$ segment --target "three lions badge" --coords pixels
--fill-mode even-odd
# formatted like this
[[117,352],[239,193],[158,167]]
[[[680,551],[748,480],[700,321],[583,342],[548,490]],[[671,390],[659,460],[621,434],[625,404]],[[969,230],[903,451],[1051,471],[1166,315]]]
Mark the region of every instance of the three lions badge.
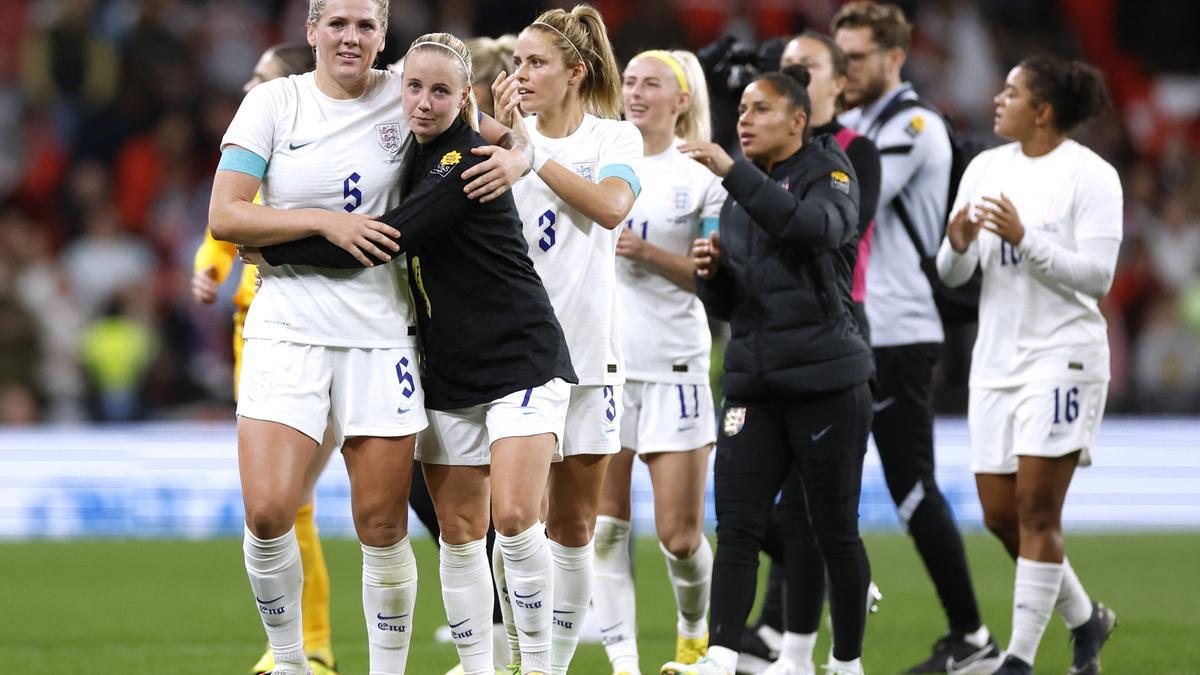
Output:
[[735,406],[726,409],[723,422],[723,431],[726,436],[733,436],[740,432],[744,426],[746,416],[747,408],[743,406]]

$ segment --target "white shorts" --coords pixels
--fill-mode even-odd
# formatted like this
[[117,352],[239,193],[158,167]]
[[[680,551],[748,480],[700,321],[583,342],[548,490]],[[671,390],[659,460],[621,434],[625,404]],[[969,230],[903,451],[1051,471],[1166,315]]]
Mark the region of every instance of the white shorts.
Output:
[[1019,456],[1060,457],[1081,450],[1078,465],[1084,468],[1092,463],[1090,451],[1103,416],[1108,386],[1106,382],[1052,383],[1046,382],[1001,389],[971,388],[969,396],[968,421],[972,454],[971,468],[974,473],[1011,474],[1017,471]]
[[515,392],[489,403],[451,411],[429,410],[430,428],[418,438],[415,459],[423,463],[457,466],[482,466],[491,464],[491,444],[500,439],[549,433],[555,434],[557,441],[555,458],[561,458],[561,445],[571,385],[561,379],[554,379],[541,386]]
[[620,437],[622,447],[635,449],[638,454],[690,451],[716,442],[716,422],[710,384],[673,384],[637,381],[629,381],[624,387]]
[[583,386],[577,385],[572,387],[566,421],[562,449],[563,456],[617,454],[620,450],[620,419],[622,407],[622,385],[599,385]]
[[327,423],[332,424],[336,440],[357,436],[394,437],[411,435],[425,428],[427,423],[415,348],[345,348],[310,345],[278,340],[249,338],[245,341],[237,407],[237,416],[286,424],[321,443]]

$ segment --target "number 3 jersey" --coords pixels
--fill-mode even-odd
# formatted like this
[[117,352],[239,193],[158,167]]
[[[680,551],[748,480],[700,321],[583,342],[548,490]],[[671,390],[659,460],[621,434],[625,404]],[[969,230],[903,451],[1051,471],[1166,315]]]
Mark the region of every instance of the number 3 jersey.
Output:
[[[561,200],[538,175],[532,174],[518,181],[513,189],[533,265],[543,281],[565,335],[580,386],[621,384],[625,378],[619,318],[616,314],[615,248],[620,229],[607,230]],[[632,123],[603,119],[586,113],[578,129],[564,138],[547,138],[536,130],[536,115],[523,119],[539,159],[548,157],[593,184],[611,175],[637,183],[631,164],[644,155],[641,134]]]
[[[1015,247],[983,229],[970,248],[976,250],[983,273],[978,334],[972,357],[970,381],[972,387],[1002,388],[1042,381],[1105,381],[1109,379],[1109,355],[1106,324],[1095,298],[1043,276],[1031,261],[1022,259],[1021,246]],[[984,196],[999,199],[1002,193],[1012,201],[1028,238],[1062,249],[1078,252],[1081,240],[1108,239],[1119,242],[1122,237],[1122,196],[1119,178],[1114,168],[1088,148],[1068,139],[1047,155],[1028,158],[1015,142],[981,153],[967,166],[952,213],[970,203],[976,218]]]
[[[398,189],[403,143],[409,134],[401,109],[401,77],[372,69],[365,92],[355,99],[339,100],[328,97],[317,89],[313,73],[276,79],[254,88],[247,94],[222,141],[222,146],[237,145],[268,160],[260,189],[264,205],[279,209],[319,208],[333,212],[380,215],[399,203]],[[250,308],[244,331],[245,337],[276,339],[306,344],[364,348],[414,346],[415,338],[407,327],[415,325],[403,262],[356,270],[338,270],[301,265],[261,266],[262,286]]]
[[[703,305],[694,292],[682,288],[645,264],[622,257],[617,259],[618,305],[623,326],[626,375],[631,380],[677,384],[707,384],[711,346],[711,335]],[[702,221],[717,218],[727,195],[718,177],[699,163],[683,155],[674,145],[661,153],[636,161],[633,165],[641,182],[642,190],[625,224],[632,234],[675,255],[688,256],[694,239],[703,235]]]

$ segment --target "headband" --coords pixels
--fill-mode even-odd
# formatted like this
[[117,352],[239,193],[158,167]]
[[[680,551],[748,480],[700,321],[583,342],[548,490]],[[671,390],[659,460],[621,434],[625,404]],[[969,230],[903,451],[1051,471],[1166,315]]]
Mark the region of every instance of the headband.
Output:
[[540,21],[534,21],[531,25],[543,26],[553,31],[561,36],[564,40],[568,42],[577,55],[581,62],[583,62],[586,66],[586,61],[580,51],[570,39],[562,31],[547,23]]
[[467,63],[464,57],[455,49],[447,45],[438,42],[428,41],[422,41],[411,45],[409,52],[410,52],[421,46],[430,45],[443,48],[449,51],[457,57],[464,67],[464,70],[469,80],[473,79],[472,69]]
[[634,59],[646,57],[656,59],[667,65],[673,73],[680,88],[685,93],[691,93],[685,72],[681,64],[677,58],[669,52],[664,50],[650,50],[638,54]]

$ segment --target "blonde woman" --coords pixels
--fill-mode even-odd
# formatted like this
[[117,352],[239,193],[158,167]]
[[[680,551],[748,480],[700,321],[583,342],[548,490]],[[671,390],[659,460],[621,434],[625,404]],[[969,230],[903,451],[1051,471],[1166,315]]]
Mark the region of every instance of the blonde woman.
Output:
[[[329,423],[339,439],[350,479],[354,521],[363,551],[363,598],[372,674],[405,673],[417,579],[415,562],[407,535],[407,501],[415,434],[427,425],[414,337],[406,327],[415,324],[408,294],[396,292],[406,283],[406,270],[394,265],[351,271],[330,271],[289,265],[262,270],[263,284],[247,316],[238,413],[239,464],[246,516],[245,565],[275,660],[275,673],[309,673],[301,630],[302,573],[293,523],[303,497],[304,478]],[[361,261],[380,254],[396,231],[374,218],[396,205],[408,127],[401,113],[401,78],[371,67],[384,45],[389,7],[387,0],[310,0],[307,41],[315,51],[315,73],[274,80],[249,91],[222,142],[222,159],[215,176],[209,218],[214,238],[251,246],[269,245],[321,234]],[[464,186],[491,198],[512,182],[513,158],[502,154],[476,167],[477,185]],[[262,205],[252,203],[261,187]],[[503,171],[486,171],[506,163]]]
[[639,674],[634,587],[629,553],[631,508],[631,474],[635,455],[647,464],[653,484],[656,528],[678,609],[676,662],[693,663],[706,653],[708,597],[713,551],[702,530],[709,453],[716,438],[712,393],[708,381],[711,340],[705,308],[695,294],[694,265],[688,253],[692,241],[714,230],[727,194],[716,175],[678,150],[678,142],[710,141],[711,128],[705,79],[696,57],[691,52],[654,50],[636,55],[625,68],[623,89],[626,116],[642,133],[645,158],[633,163],[644,187],[627,219],[617,244],[619,303],[623,324],[637,329],[624,332],[627,379],[623,394],[620,453],[610,462],[596,528],[596,609],[605,647],[615,673]]
[[[581,4],[570,11],[554,10],[544,13],[519,34],[514,60],[516,71],[496,86],[497,111],[501,122],[524,125],[533,141],[535,173],[516,184],[514,191],[532,258],[564,330],[579,384],[572,389],[562,447],[563,460],[550,469],[548,520],[515,537],[497,536],[507,585],[500,580],[502,608],[509,604],[519,637],[523,672],[567,672],[592,595],[593,575],[592,537],[608,460],[620,450],[619,428],[624,365],[617,312],[616,253],[618,234],[641,188],[632,165],[643,153],[641,136],[634,124],[620,121],[620,77],[601,15],[592,8]],[[536,650],[553,643],[548,663]],[[537,602],[532,596],[553,597],[553,603]],[[523,120],[515,118],[519,111],[531,115]]]

